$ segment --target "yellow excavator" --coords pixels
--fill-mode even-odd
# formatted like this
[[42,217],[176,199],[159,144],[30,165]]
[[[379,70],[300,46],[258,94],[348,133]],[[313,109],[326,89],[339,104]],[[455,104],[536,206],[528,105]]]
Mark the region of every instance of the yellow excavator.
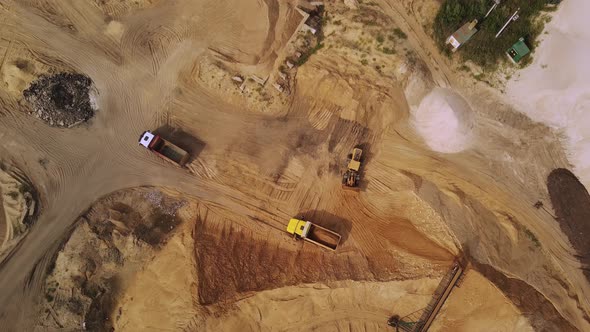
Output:
[[360,148],[354,148],[351,153],[347,168],[347,169],[343,175],[342,182],[343,188],[348,189],[358,190],[358,188],[360,181],[360,175],[359,171],[360,171],[362,151]]

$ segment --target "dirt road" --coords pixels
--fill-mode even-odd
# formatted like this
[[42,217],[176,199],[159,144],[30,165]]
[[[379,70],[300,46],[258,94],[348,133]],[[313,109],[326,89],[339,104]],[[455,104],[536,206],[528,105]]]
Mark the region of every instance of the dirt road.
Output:
[[[143,185],[173,186],[187,193],[243,213],[249,213],[242,205],[256,206],[260,204],[245,195],[214,182],[192,176],[184,170],[171,168],[156,157],[137,147],[138,133],[157,124],[169,99],[174,93],[176,77],[180,68],[196,58],[207,46],[218,45],[240,37],[224,31],[216,41],[211,35],[204,39],[199,27],[221,25],[227,13],[223,8],[212,10],[206,18],[195,17],[191,40],[164,48],[168,54],[154,54],[147,59],[133,57],[134,48],[143,45],[141,39],[129,44],[124,40],[120,44],[103,34],[104,16],[95,6],[72,1],[55,5],[66,18],[71,20],[78,32],[72,33],[48,22],[44,9],[29,8],[34,4],[8,2],[9,13],[2,11],[4,19],[11,23],[8,29],[12,36],[32,49],[62,59],[78,70],[91,76],[99,92],[98,103],[101,110],[89,127],[69,130],[58,130],[50,128],[17,109],[4,108],[2,121],[3,155],[10,155],[20,164],[28,166],[26,170],[41,190],[45,210],[38,222],[22,244],[1,267],[0,283],[5,290],[0,297],[3,309],[10,307],[7,303],[23,303],[12,308],[26,316],[27,301],[14,301],[13,296],[20,296],[24,288],[39,287],[34,283],[26,282],[30,271],[42,272],[48,254],[55,250],[61,238],[78,215],[100,197],[118,189]],[[217,120],[201,116],[206,126],[221,126],[228,130],[213,130],[201,134],[211,150],[222,150],[228,138],[236,140],[243,130],[250,131],[255,123],[238,114],[232,119],[233,127],[227,126],[223,113],[233,111],[220,101],[208,99],[192,106],[194,110],[209,114],[211,110],[219,111]],[[172,14],[182,11],[199,12],[200,6],[189,6],[171,6],[164,12],[159,11],[163,25],[174,25],[176,17]],[[150,15],[156,13],[148,11],[126,24],[127,36],[144,29]],[[50,160],[46,171],[36,160],[42,157]],[[2,311],[3,321],[15,319],[11,311]],[[153,63],[161,57],[165,59],[154,74]]]
[[[426,33],[421,25],[417,22],[416,17],[411,16],[406,9],[402,1],[386,0],[379,0],[380,5],[388,16],[407,34],[410,44],[427,66],[435,83],[440,87],[452,87],[454,84],[454,75],[432,39]],[[414,4],[410,0],[409,8],[413,8]]]
[[[462,87],[419,24],[395,1],[382,1],[383,10],[409,35],[407,39],[429,71],[413,78],[426,80],[422,86],[436,85],[456,89],[470,102],[474,113],[473,142],[469,150],[449,155],[430,150],[411,125],[411,110],[428,91],[412,91],[408,82],[391,82],[365,72],[345,57],[335,57],[323,49],[299,69],[288,107],[278,116],[247,110],[237,101],[199,82],[195,70],[200,59],[222,60],[247,72],[265,72],[275,67],[276,54],[291,32],[292,1],[143,1],[130,3],[63,1],[5,1],[1,3],[2,39],[9,41],[4,62],[11,72],[2,77],[10,87],[22,86],[38,71],[71,70],[88,75],[94,82],[99,110],[90,123],[69,129],[54,129],[26,114],[16,89],[0,89],[0,153],[20,166],[39,190],[44,211],[28,235],[0,266],[0,323],[1,330],[28,330],[48,263],[77,217],[99,198],[123,188],[143,186],[171,187],[221,213],[217,225],[230,221],[247,229],[269,229],[273,237],[282,232],[286,223],[293,215],[336,230],[344,237],[339,255],[355,253],[384,260],[395,257],[400,277],[436,273],[436,267],[450,265],[454,254],[462,250],[512,277],[520,278],[551,300],[557,311],[580,327],[587,326],[589,290],[570,245],[552,218],[532,206],[536,200],[549,198],[545,181],[551,169],[569,165],[554,133],[497,103],[496,95],[483,88],[476,91]],[[188,171],[173,167],[136,144],[139,133],[166,125],[178,127],[194,138],[194,155]],[[359,194],[340,191],[340,171],[347,153],[357,144],[365,144],[367,153],[362,188]],[[393,268],[374,264],[371,277],[391,276]],[[23,72],[16,63],[28,62],[37,71]],[[240,276],[241,270],[230,265],[227,270]],[[363,313],[360,318],[378,319],[373,315]],[[256,289],[256,279],[244,289]]]
[[[277,119],[268,116],[245,113],[192,82],[178,81],[179,75],[209,49],[238,49],[246,64],[268,50],[251,46],[268,39],[264,25],[247,33],[240,29],[228,29],[224,22],[231,20],[248,27],[257,22],[243,20],[248,17],[216,1],[186,2],[141,11],[121,21],[124,31],[120,41],[105,33],[109,19],[95,6],[74,1],[56,3],[8,1],[1,15],[7,23],[6,35],[16,39],[35,53],[65,62],[74,69],[91,77],[98,91],[97,103],[100,110],[89,125],[66,130],[51,128],[25,114],[11,96],[3,95],[1,134],[4,143],[0,149],[21,165],[40,189],[44,210],[36,225],[0,268],[1,306],[6,309],[0,315],[1,325],[5,330],[28,319],[33,298],[38,293],[42,276],[50,258],[74,220],[98,198],[120,189],[145,185],[173,187],[208,204],[223,206],[235,213],[254,217],[281,229],[292,214],[324,206],[333,207],[330,186],[309,191],[310,187],[300,186],[293,199],[297,204],[272,205],[273,196],[257,197],[249,191],[247,166],[272,178],[288,165],[294,147],[302,156],[320,149],[332,130],[348,128],[352,123],[337,127],[335,118],[329,130],[317,131],[303,120],[308,105],[304,99],[295,102],[287,118]],[[186,127],[206,145],[196,163],[203,165],[218,163],[220,172],[203,176],[172,167],[137,145],[138,133],[164,124],[164,118]],[[414,232],[416,253],[431,255],[444,261],[450,261],[451,255],[408,227],[408,232]],[[339,146],[344,137],[331,139],[338,148],[328,158],[339,158],[338,152],[349,150],[349,146]],[[305,184],[305,175],[318,170],[310,166],[300,177]],[[55,22],[55,15],[66,22],[67,30]],[[156,15],[159,27],[166,27],[152,35]],[[371,241],[367,234],[358,233],[358,241]],[[257,4],[244,5],[249,10],[256,10]],[[42,158],[50,161],[44,166],[37,161]],[[233,171],[227,167],[233,164],[237,169]],[[271,179],[264,186],[274,186]],[[353,199],[354,205],[363,203]],[[234,164],[245,159],[247,163]]]

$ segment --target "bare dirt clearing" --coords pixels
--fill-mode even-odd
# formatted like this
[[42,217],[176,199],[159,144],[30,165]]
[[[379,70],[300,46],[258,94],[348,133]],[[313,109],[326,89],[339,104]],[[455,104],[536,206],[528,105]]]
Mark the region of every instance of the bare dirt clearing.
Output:
[[[570,328],[589,329],[590,289],[573,248],[553,217],[533,206],[536,201],[548,202],[547,177],[552,170],[569,166],[555,133],[502,105],[493,91],[461,85],[404,2],[360,3],[353,10],[339,2],[326,2],[326,11],[334,17],[323,20],[324,44],[301,66],[290,71],[291,93],[270,109],[257,108],[258,102],[242,102],[233,75],[276,75],[289,55],[287,43],[301,19],[295,1],[145,1],[141,2],[7,1],[0,4],[0,17],[6,24],[0,35],[10,63],[27,75],[14,75],[14,67],[1,67],[7,88],[0,90],[0,153],[24,169],[44,198],[40,219],[0,267],[0,330],[32,330],[38,321],[39,303],[49,289],[62,292],[45,274],[77,219],[90,210],[89,221],[78,223],[73,236],[64,248],[82,248],[85,255],[67,249],[56,257],[61,267],[74,260],[110,259],[93,273],[107,311],[94,311],[89,296],[72,312],[65,303],[75,285],[63,290],[62,305],[47,312],[59,327],[62,318],[74,326],[90,311],[87,322],[107,326],[204,330],[349,329],[382,330],[391,314],[405,315],[424,307],[440,277],[460,252],[525,285],[556,319],[532,323],[536,329]],[[99,111],[88,126],[65,129],[51,127],[29,115],[27,105],[22,103],[22,90],[40,74],[62,71],[77,72],[89,76],[96,86]],[[426,136],[412,126],[410,114],[437,85],[468,101],[469,144],[448,153],[432,151]],[[136,143],[141,131],[174,128],[170,136],[195,154],[186,169],[172,167]],[[285,232],[286,223],[294,215],[338,231],[344,238],[335,255],[307,243],[292,241]],[[171,188],[188,203],[182,222],[153,207],[163,202],[144,196],[126,201],[112,192],[143,186]],[[530,309],[513,298],[511,287],[496,289],[481,277],[472,286],[497,302],[503,326],[527,326],[516,311]],[[367,152],[360,193],[342,191],[340,180],[349,149],[361,143]],[[488,329],[490,320],[467,320],[465,313],[449,308],[444,325],[459,329]],[[135,252],[145,248],[124,277],[112,279],[119,258]],[[466,290],[456,301],[469,300],[482,310],[468,314],[481,318],[490,309]],[[22,57],[34,65],[16,65],[10,45],[22,45]],[[209,63],[216,67],[212,80],[230,82],[217,88],[207,77]],[[170,316],[160,320],[146,313],[169,310]],[[263,99],[274,82],[270,81],[256,91]],[[110,281],[117,285],[116,295],[102,291]],[[178,238],[165,227],[180,227]],[[107,243],[118,241],[118,256]],[[92,211],[108,218],[92,219]],[[502,291],[514,302],[502,301]],[[381,24],[388,33],[380,38]],[[305,308],[297,317],[294,308]]]

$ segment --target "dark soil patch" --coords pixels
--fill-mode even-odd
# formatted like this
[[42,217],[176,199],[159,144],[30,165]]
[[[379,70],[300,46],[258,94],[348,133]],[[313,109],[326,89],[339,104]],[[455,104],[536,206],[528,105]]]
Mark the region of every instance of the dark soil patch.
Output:
[[532,326],[536,332],[560,332],[579,331],[569,321],[562,317],[552,304],[540,293],[524,281],[507,277],[491,266],[474,261],[471,261],[473,267],[498,287],[523,314]]
[[181,220],[175,215],[171,215],[164,213],[159,209],[155,209],[146,219],[146,222],[141,224],[134,228],[134,235],[139,239],[153,246],[157,246],[164,242],[168,234],[180,224]]
[[90,283],[88,282],[83,285],[81,290],[84,295],[92,299],[91,304],[84,318],[86,325],[86,330],[93,331],[114,331],[112,321],[110,318],[114,312],[119,291],[119,283],[116,277],[111,277],[113,278],[101,280],[98,282]]
[[42,76],[31,84],[29,88],[23,92],[24,99],[31,105],[31,113],[51,126],[62,127],[70,127],[76,124],[87,121],[93,117],[95,111],[92,107],[89,94],[92,83],[91,79],[85,75],[70,73],[61,73],[49,76],[47,75]]
[[32,73],[34,70],[34,65],[30,62],[26,60],[22,59],[17,59],[14,63],[15,66],[20,70],[27,73]]
[[[163,245],[166,241],[170,232],[171,232],[181,223],[181,219],[176,215],[176,210],[183,205],[175,200],[171,200],[161,206],[156,205],[144,214],[137,211],[131,206],[118,202],[111,203],[101,208],[105,208],[108,212],[98,214],[99,218],[95,217],[97,211],[91,211],[86,218],[93,232],[108,243],[112,240],[112,235],[114,230],[123,235],[133,234],[137,239],[155,247]],[[104,220],[105,214],[109,219],[123,224],[124,228],[118,226],[114,223],[108,220]]]
[[574,174],[568,170],[560,168],[552,171],[548,177],[547,184],[550,197],[561,229],[566,235],[574,248],[578,254],[577,258],[581,261],[583,270],[586,277],[590,282],[590,196],[587,190]]

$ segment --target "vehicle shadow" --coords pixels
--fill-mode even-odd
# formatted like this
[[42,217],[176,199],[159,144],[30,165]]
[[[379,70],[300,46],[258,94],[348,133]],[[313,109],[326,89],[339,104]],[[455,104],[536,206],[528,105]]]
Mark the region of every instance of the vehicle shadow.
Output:
[[361,158],[361,167],[359,172],[360,176],[359,191],[365,191],[368,185],[368,182],[365,175],[366,171],[365,171],[370,162],[373,157],[373,155],[371,147],[371,143],[366,142],[355,146],[363,151]]
[[160,136],[165,139],[176,145],[189,153],[189,159],[187,163],[191,162],[198,157],[205,147],[206,143],[198,138],[183,130],[166,124],[154,130],[153,133]]

